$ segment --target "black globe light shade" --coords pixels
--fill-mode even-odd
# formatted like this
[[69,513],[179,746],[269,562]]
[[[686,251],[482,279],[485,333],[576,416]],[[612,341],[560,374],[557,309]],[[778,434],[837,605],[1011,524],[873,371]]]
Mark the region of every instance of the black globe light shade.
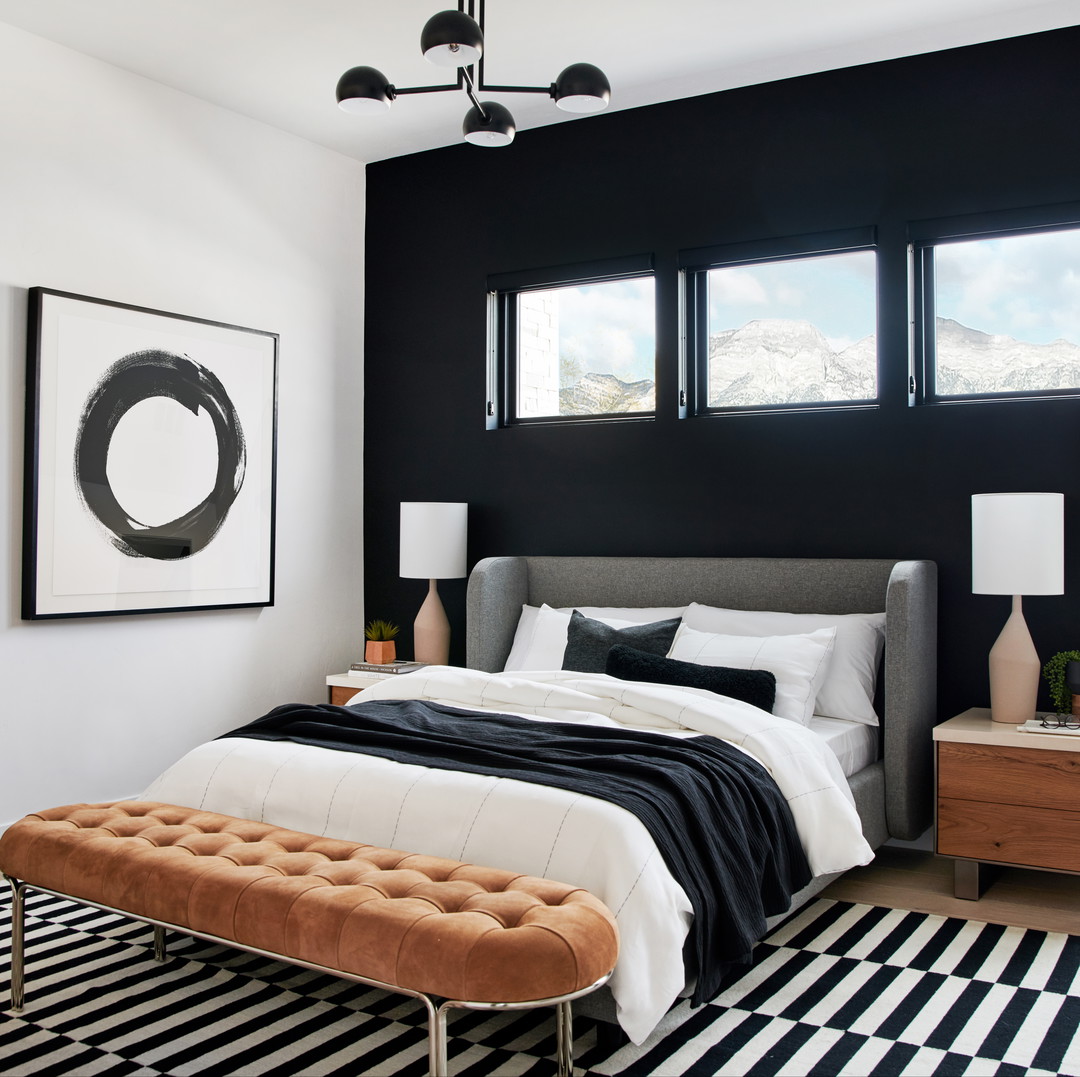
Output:
[[552,85],[550,93],[557,107],[565,111],[576,113],[592,113],[606,108],[610,100],[611,89],[609,81],[603,71],[590,63],[581,62],[573,64],[564,69]]
[[465,116],[462,128],[465,139],[474,145],[494,147],[508,145],[513,141],[516,130],[516,123],[510,111],[502,105],[493,101],[483,101],[480,108],[473,106]]
[[430,18],[423,28],[420,39],[421,51],[425,58],[436,65],[455,68],[470,66],[479,60],[483,52],[484,41],[483,34],[478,24],[462,11],[447,10],[438,13]]
[[385,77],[379,70],[369,66],[357,66],[344,73],[338,82],[336,94],[339,107],[346,112],[361,115],[376,115],[387,112],[395,96],[394,90]]

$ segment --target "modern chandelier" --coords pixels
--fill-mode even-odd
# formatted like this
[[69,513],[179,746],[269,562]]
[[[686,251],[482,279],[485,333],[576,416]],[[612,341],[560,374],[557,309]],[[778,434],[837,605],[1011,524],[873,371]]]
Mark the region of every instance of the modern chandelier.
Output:
[[[506,107],[495,101],[480,101],[477,92],[543,93],[551,97],[558,108],[571,113],[589,113],[603,110],[610,101],[610,85],[605,73],[590,63],[574,63],[563,70],[552,84],[547,87],[487,85],[484,78],[484,20],[485,0],[480,0],[477,14],[474,0],[467,0],[458,0],[458,9],[439,12],[427,21],[420,35],[421,53],[434,65],[457,68],[457,81],[451,84],[415,87],[394,87],[378,69],[368,66],[353,67],[342,76],[337,85],[337,100],[342,110],[359,115],[375,115],[385,112],[398,95],[464,90],[472,104],[464,119],[462,130],[466,141],[483,146],[503,146],[512,143],[516,130],[514,118]],[[478,66],[477,78],[474,83],[472,65]]]

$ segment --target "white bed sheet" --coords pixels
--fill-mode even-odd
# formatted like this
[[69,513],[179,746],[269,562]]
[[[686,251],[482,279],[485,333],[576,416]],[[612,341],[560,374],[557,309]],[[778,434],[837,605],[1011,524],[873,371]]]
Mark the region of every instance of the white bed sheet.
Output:
[[846,778],[850,777],[874,762],[878,759],[880,732],[879,727],[846,720],[814,715],[809,722],[809,728],[825,742],[836,757]]
[[[230,738],[199,745],[155,780],[142,797],[270,822],[302,831],[484,864],[549,877],[589,889],[615,912],[621,935],[620,961],[610,982],[621,1026],[636,1044],[644,1040],[685,987],[681,950],[693,916],[688,898],[668,870],[649,833],[634,815],[610,803],[546,786],[403,764],[374,757],[283,742]],[[771,772],[787,798],[814,874],[843,870],[873,859],[836,757],[816,733],[743,704],[700,690],[619,681],[605,676],[573,673],[501,674],[437,667],[382,681],[361,692],[362,697],[435,699],[473,710],[520,714],[539,719],[633,726],[684,737],[703,732],[722,737],[758,759]]]

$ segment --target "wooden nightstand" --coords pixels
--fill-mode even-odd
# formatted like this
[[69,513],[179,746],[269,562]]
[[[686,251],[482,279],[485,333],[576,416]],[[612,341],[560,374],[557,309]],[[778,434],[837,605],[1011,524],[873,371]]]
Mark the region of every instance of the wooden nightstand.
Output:
[[360,675],[342,673],[329,675],[326,678],[329,701],[332,705],[345,705],[356,693],[373,684],[383,680],[391,674],[367,673]]
[[984,864],[1030,867],[1080,874],[1080,736],[1019,732],[1015,726],[991,721],[989,709],[973,708],[934,728],[936,785],[935,852],[955,859],[954,896],[975,900],[981,895],[980,870]]

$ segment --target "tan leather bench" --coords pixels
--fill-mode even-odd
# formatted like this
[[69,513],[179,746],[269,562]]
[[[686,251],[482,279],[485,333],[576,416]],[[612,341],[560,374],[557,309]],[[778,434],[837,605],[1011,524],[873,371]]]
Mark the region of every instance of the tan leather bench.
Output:
[[618,933],[612,913],[588,891],[553,881],[447,859],[407,853],[308,834],[192,808],[149,802],[126,801],[61,807],[27,816],[0,836],[0,867],[13,892],[11,1002],[16,1012],[23,1007],[24,900],[27,888],[74,899],[154,925],[155,957],[164,961],[164,931],[168,928],[417,998],[426,1005],[429,1021],[429,1062],[432,1074],[446,1073],[446,1011],[451,1008],[496,1009],[556,1005],[560,1074],[571,1070],[570,1001],[600,987],[611,974],[618,952]]

